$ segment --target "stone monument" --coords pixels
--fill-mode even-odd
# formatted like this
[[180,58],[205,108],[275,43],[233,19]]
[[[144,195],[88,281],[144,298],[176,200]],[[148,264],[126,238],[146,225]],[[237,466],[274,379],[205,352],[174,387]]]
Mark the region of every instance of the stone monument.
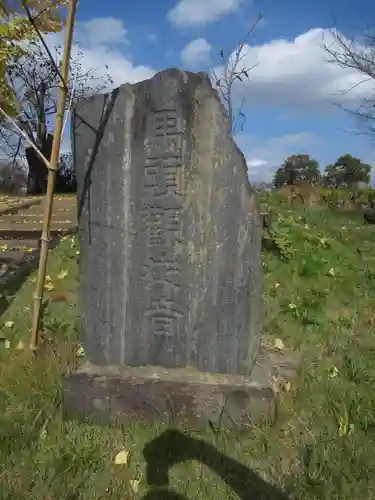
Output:
[[64,403],[66,414],[75,417],[90,417],[102,420],[125,418],[132,414],[149,419],[174,417],[215,421],[226,417],[237,422],[273,418],[274,402],[268,379],[263,383],[255,366],[260,344],[262,307],[262,270],[260,253],[262,224],[255,194],[249,183],[245,159],[230,136],[228,116],[206,74],[169,69],[145,81],[132,85],[126,84],[108,94],[95,96],[77,105],[72,115],[72,140],[78,187],[79,236],[81,249],[80,304],[87,362],[64,380]]

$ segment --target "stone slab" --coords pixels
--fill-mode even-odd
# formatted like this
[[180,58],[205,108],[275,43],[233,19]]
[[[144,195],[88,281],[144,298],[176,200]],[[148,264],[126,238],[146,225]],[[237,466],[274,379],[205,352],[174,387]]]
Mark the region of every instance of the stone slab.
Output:
[[278,374],[292,378],[299,363],[299,358],[283,354],[261,350],[250,377],[223,374],[203,373],[193,368],[175,369],[167,369],[152,366],[136,367],[99,366],[86,362],[75,372],[65,377],[63,395],[63,404],[66,417],[80,420],[87,419],[97,423],[107,424],[112,421],[125,422],[132,418],[148,422],[162,422],[170,424],[208,422],[227,427],[242,427],[252,423],[271,423],[276,419],[278,398],[273,388],[273,377]]
[[85,335],[84,347],[89,361],[96,365],[161,366],[169,369],[193,366],[203,372],[216,372],[246,376],[250,373],[259,349],[262,318],[262,271],[260,254],[262,226],[256,194],[249,183],[245,158],[229,134],[230,125],[227,114],[207,75],[187,72],[171,68],[135,85],[124,85],[108,94],[95,96],[76,105],[72,117],[72,145],[78,185],[77,198],[81,255],[79,279],[82,329]]

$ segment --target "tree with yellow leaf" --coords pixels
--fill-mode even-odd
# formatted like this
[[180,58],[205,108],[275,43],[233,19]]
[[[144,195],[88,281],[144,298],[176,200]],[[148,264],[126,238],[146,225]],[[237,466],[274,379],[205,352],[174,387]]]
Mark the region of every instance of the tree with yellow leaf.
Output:
[[[25,12],[32,31],[27,31],[22,44],[14,44],[17,50],[16,54],[9,54],[5,62],[5,73],[3,77],[5,88],[7,110],[0,101],[0,106],[10,115],[9,110],[13,112],[12,120],[0,122],[0,145],[2,156],[6,157],[9,165],[15,170],[17,165],[24,165],[26,160],[28,167],[27,194],[37,195],[45,194],[47,185],[47,169],[43,157],[49,161],[52,148],[54,123],[56,116],[58,90],[61,84],[60,75],[55,61],[62,58],[62,48],[56,46],[52,55],[42,37],[43,32],[60,30],[63,23],[58,9],[68,0],[61,0],[55,4],[50,0],[28,0]],[[76,102],[98,93],[112,85],[113,81],[109,75],[99,74],[92,68],[86,68],[81,61],[82,54],[78,53],[69,58],[69,75],[66,82],[68,97],[66,101],[66,111]],[[61,180],[65,187],[74,186],[73,169],[68,167],[65,156],[59,163],[59,172],[57,186],[61,187]],[[17,0],[20,4],[20,12],[25,1]],[[33,8],[32,21],[30,23],[31,8]],[[46,18],[45,11],[51,14]],[[42,153],[41,158],[36,149]]]
[[[36,38],[37,34],[25,11],[25,3],[34,21],[35,25],[41,33],[57,32],[62,29],[64,21],[61,15],[61,7],[65,5],[67,0],[26,0],[0,0],[0,107],[9,115],[14,116],[17,112],[17,105],[13,90],[8,81],[7,76],[7,64],[9,60],[14,60],[25,54],[26,47],[24,42],[32,40]],[[3,115],[0,119],[3,120]]]

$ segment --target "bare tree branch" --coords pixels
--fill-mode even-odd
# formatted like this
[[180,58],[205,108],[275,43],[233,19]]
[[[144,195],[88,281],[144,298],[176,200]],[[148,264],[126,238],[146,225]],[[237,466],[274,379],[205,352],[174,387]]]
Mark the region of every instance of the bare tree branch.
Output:
[[363,97],[361,102],[356,109],[350,108],[340,103],[333,103],[334,105],[358,118],[361,125],[365,125],[366,133],[375,134],[375,34],[370,31],[363,36],[363,41],[359,42],[354,39],[349,40],[337,30],[331,30],[332,42],[330,45],[324,43],[323,48],[329,57],[327,62],[335,65],[343,69],[349,69],[354,70],[364,77],[347,89],[341,92],[341,97],[346,96],[363,85],[369,86],[372,83],[371,95]]
[[[17,100],[19,113],[16,122],[18,126],[38,148],[42,151],[47,134],[52,132],[56,110],[58,90],[61,84],[59,75],[56,71],[57,63],[49,55],[45,54],[43,46],[36,42],[29,45],[29,52],[26,56],[11,62],[7,66],[8,78]],[[97,76],[94,69],[85,69],[81,61],[81,53],[78,53],[75,58],[70,60],[70,69],[71,77],[67,83],[68,93],[68,99],[66,108],[67,112],[74,103],[102,91],[114,82],[107,74]],[[60,48],[56,47],[57,58],[60,58]],[[11,127],[15,135],[19,135],[18,129]],[[3,123],[0,128],[4,127]]]
[[[237,81],[243,83],[244,79],[249,79],[249,72],[259,64],[257,63],[250,67],[246,68],[241,67],[240,62],[248,55],[244,52],[244,48],[256,28],[262,20],[264,16],[260,14],[244,37],[239,41],[234,52],[227,56],[221,48],[220,55],[222,65],[220,74],[216,73],[215,69],[211,70],[217,88],[224,102],[227,109],[230,125],[230,134],[233,135],[237,132],[234,113],[234,109],[233,88]],[[243,111],[244,99],[242,99],[238,111],[238,116],[245,118]]]
[[48,55],[50,60],[53,64],[54,68],[60,79],[60,80],[66,91],[67,89],[67,84],[64,80],[63,76],[59,68],[55,63],[52,55],[46,43],[42,34],[37,26],[29,8],[27,4],[26,0],[23,0],[22,3],[29,21],[30,23],[33,27],[38,37],[41,44]]

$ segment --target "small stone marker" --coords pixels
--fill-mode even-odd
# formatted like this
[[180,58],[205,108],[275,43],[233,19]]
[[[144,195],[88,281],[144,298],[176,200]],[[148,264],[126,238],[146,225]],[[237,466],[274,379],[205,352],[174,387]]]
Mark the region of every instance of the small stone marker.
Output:
[[67,415],[96,418],[103,421],[133,414],[153,419],[172,414],[177,417],[216,421],[220,418],[237,421],[273,419],[274,401],[268,375],[263,384],[253,369],[260,347],[262,304],[262,270],[260,253],[262,224],[254,193],[249,183],[245,159],[228,133],[229,125],[227,114],[206,75],[170,69],[159,73],[149,80],[133,85],[126,84],[106,95],[98,95],[78,105],[74,111],[72,121],[73,154],[77,171],[79,232],[81,249],[80,292],[81,314],[87,362],[65,379],[64,402]]

